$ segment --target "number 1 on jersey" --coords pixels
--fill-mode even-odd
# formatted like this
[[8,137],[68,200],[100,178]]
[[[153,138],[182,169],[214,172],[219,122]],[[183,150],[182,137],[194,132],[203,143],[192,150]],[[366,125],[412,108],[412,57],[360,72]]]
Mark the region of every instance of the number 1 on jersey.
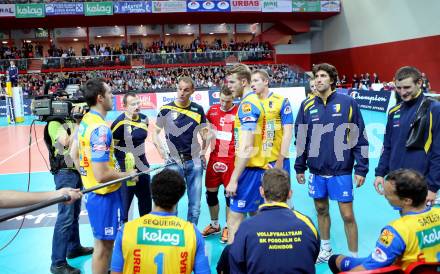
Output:
[[157,274],[163,274],[163,258],[164,254],[163,253],[159,253],[155,256],[154,261],[154,262],[157,266]]

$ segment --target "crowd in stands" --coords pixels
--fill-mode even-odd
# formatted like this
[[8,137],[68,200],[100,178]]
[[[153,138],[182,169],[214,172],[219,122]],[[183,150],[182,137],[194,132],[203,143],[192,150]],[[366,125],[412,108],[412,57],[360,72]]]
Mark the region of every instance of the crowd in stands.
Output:
[[[24,95],[33,96],[53,93],[60,89],[64,89],[70,84],[84,84],[88,79],[96,77],[105,78],[108,83],[111,87],[114,94],[123,93],[127,91],[141,91],[146,92],[175,91],[177,79],[182,76],[188,76],[195,80],[196,88],[208,88],[221,85],[225,78],[226,67],[222,66],[216,66],[208,67],[205,66],[201,67],[180,67],[151,69],[109,70],[79,72],[57,73],[39,73],[19,75],[19,85],[23,87]],[[286,65],[256,65],[250,67],[253,69],[266,69],[270,75],[272,86],[292,86],[305,85],[308,81],[307,77],[304,73],[296,72]],[[5,80],[3,76],[0,82],[4,83]]]
[[[380,80],[378,75],[375,71],[371,76],[367,71],[367,73],[363,73],[359,75],[354,74],[349,84],[348,80],[344,74],[340,79],[338,78],[337,86],[362,90],[371,90],[373,84],[382,84],[382,90],[391,91],[395,89],[394,82],[395,79],[389,82]],[[429,92],[431,89],[430,83],[425,73],[422,73],[422,82],[423,80],[422,86],[423,92]]]

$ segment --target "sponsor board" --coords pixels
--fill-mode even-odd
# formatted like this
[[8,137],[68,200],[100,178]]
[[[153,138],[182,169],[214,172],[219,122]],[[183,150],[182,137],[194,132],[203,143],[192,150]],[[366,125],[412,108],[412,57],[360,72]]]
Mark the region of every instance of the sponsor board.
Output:
[[292,12],[292,1],[290,0],[262,0],[262,12]]
[[0,17],[15,17],[15,5],[13,4],[0,4]]
[[231,11],[234,12],[261,12],[261,1],[259,0],[232,0],[230,1],[231,5]]
[[175,13],[186,12],[186,1],[152,1],[152,12],[155,13]]
[[84,15],[84,4],[82,3],[47,3],[45,6],[45,12],[47,16],[62,15]]
[[206,1],[200,0],[187,0],[187,12],[230,12],[231,8],[229,0],[204,0]]
[[122,2],[114,2],[113,10],[114,14],[124,14],[143,13],[151,13],[151,2],[149,1],[124,1]]

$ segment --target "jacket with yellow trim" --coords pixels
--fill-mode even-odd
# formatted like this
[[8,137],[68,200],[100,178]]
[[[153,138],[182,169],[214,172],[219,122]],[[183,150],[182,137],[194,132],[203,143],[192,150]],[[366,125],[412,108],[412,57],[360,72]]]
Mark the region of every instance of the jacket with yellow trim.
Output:
[[369,144],[365,130],[365,125],[359,108],[355,100],[352,97],[334,92],[327,98],[327,102],[316,96],[311,96],[302,102],[295,121],[295,134],[297,155],[294,166],[296,173],[303,174],[308,168],[312,174],[333,176],[346,175],[352,174],[354,168],[355,174],[365,177],[369,170],[368,149]]
[[229,251],[229,259],[231,273],[315,273],[315,264],[319,251],[320,239],[317,230],[310,219],[306,216],[296,211],[289,209],[286,203],[275,203],[273,204],[263,204],[260,209],[257,215],[244,221],[240,226],[237,232],[233,243]]
[[389,172],[402,168],[408,168],[413,169],[421,173],[427,178],[429,191],[437,192],[440,188],[440,103],[436,102],[431,103],[428,114],[429,116],[427,120],[426,131],[424,135],[425,143],[424,149],[420,150],[406,148],[406,141],[408,138],[410,130],[410,126],[423,99],[424,95],[422,94],[416,98],[407,102],[403,102],[393,107],[389,111],[383,145],[383,150],[377,167],[375,170],[375,176],[385,177]]

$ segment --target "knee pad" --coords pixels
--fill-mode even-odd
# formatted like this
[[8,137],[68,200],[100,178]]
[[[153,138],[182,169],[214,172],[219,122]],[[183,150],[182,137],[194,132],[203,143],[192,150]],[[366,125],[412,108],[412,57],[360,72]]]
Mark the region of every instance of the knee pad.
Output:
[[218,197],[218,191],[214,192],[206,191],[206,195],[208,207],[209,205],[210,207],[218,205],[219,202]]
[[336,264],[336,259],[337,259],[339,255],[333,255],[329,258],[328,263],[328,265],[330,269],[332,272],[333,273],[339,273],[340,271],[337,265]]

